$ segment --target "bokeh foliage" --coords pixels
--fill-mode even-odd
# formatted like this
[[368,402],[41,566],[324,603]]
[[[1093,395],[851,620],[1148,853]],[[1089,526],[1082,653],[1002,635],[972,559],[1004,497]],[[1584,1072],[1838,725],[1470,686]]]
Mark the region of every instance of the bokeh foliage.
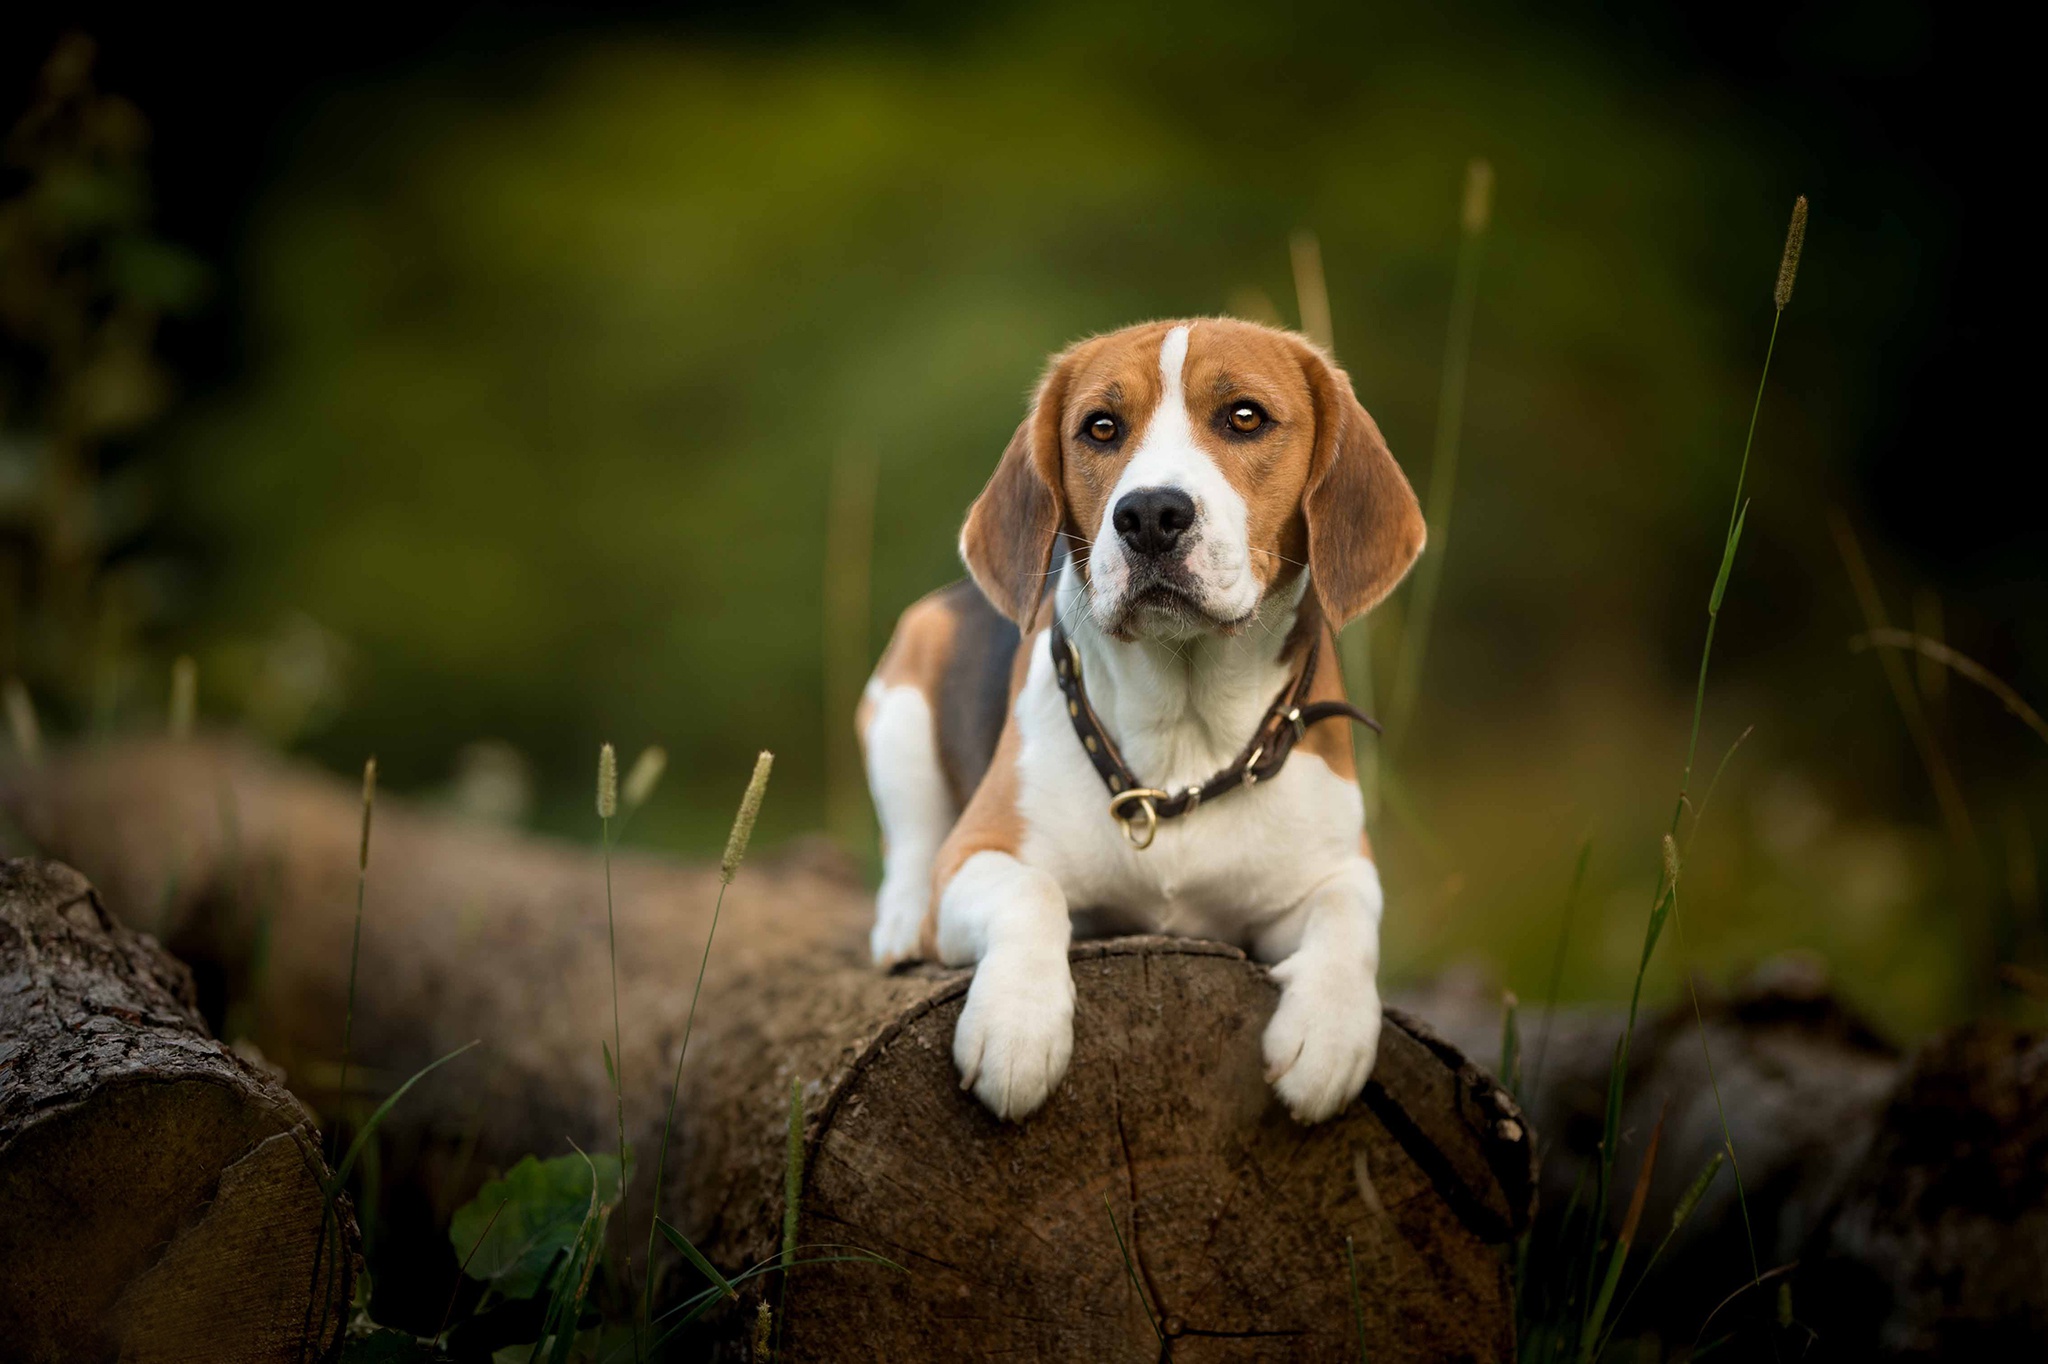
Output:
[[[1223,4],[1181,6],[1169,27],[1136,7],[1092,4],[1015,13],[932,37],[722,43],[649,36],[585,39],[491,64],[422,69],[333,95],[299,133],[246,238],[247,373],[177,415],[150,447],[175,495],[165,511],[203,572],[170,643],[199,651],[207,703],[347,769],[372,749],[400,789],[437,790],[466,744],[505,741],[539,772],[541,826],[587,834],[587,768],[600,740],[665,743],[677,763],[634,838],[708,851],[756,748],[779,753],[771,836],[819,823],[825,745],[846,739],[820,702],[826,497],[834,458],[856,451],[878,465],[872,645],[905,603],[957,574],[953,540],[1047,353],[1079,335],[1151,316],[1239,311],[1295,321],[1286,239],[1303,226],[1321,235],[1340,357],[1414,478],[1426,477],[1465,160],[1488,156],[1499,184],[1479,308],[1457,521],[1416,729],[1401,751],[1414,816],[1376,831],[1390,874],[1389,964],[1400,973],[1480,954],[1528,997],[1541,992],[1572,855],[1593,836],[1592,895],[1567,958],[1566,995],[1615,990],[1630,978],[1689,715],[1691,679],[1791,194],[1815,192],[1816,219],[1758,442],[1754,506],[1725,615],[1703,749],[1708,764],[1752,724],[1687,864],[1685,960],[1718,971],[1789,946],[1819,949],[1903,1031],[1983,1002],[1988,963],[1964,960],[1954,928],[1961,896],[1998,921],[2002,957],[2040,955],[2039,898],[2015,878],[2043,821],[2040,757],[1962,694],[1950,722],[1984,812],[1983,866],[1970,873],[1943,846],[1876,664],[1842,647],[1860,624],[1822,521],[1869,431],[1873,340],[1906,317],[1917,248],[1889,220],[1841,221],[1795,151],[1721,92],[1653,89],[1625,64],[1534,24],[1315,4],[1260,17]],[[2014,657],[2042,666],[2043,642],[2019,624]],[[1401,630],[1398,599],[1377,626],[1386,660]]]

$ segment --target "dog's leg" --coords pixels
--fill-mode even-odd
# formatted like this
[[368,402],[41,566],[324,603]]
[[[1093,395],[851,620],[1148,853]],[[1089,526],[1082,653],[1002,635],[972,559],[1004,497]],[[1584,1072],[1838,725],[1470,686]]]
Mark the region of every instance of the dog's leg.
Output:
[[1253,943],[1256,956],[1274,964],[1271,975],[1282,984],[1281,998],[1262,1040],[1268,1080],[1295,1118],[1306,1123],[1321,1122],[1342,1110],[1361,1090],[1373,1067],[1381,1023],[1381,1004],[1376,985],[1382,894],[1375,864],[1361,856],[1317,887],[1297,908],[1267,928]]
[[932,709],[923,689],[912,685],[884,686],[878,679],[869,683],[860,718],[865,764],[883,841],[883,872],[870,944],[875,963],[885,966],[917,956],[921,929],[930,905],[932,863],[957,814],[941,768]]
[[983,850],[966,857],[944,888],[939,899],[937,938],[939,957],[948,965],[974,964],[976,968],[954,1038],[954,1058],[963,1081],[998,1118],[1018,1120],[1041,1107],[1066,1071],[1071,1055],[1074,992],[1067,956],[1071,928],[1065,896],[1054,878],[1003,851]]

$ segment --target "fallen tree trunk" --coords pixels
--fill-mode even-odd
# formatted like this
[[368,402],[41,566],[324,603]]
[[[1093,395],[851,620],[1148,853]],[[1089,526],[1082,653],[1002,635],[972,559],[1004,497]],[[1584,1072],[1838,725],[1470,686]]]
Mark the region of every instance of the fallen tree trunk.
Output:
[[[1367,1344],[1376,1360],[1501,1359],[1513,1346],[1503,1247],[1526,1222],[1533,1193],[1532,1144],[1512,1100],[1423,1025],[1393,1014],[1367,1096],[1339,1120],[1308,1130],[1288,1121],[1264,1085],[1257,1041],[1276,994],[1264,970],[1226,947],[1152,938],[1077,947],[1076,1049],[1068,1077],[1045,1111],[1023,1125],[999,1124],[957,1087],[948,1046],[968,975],[925,968],[885,976],[861,960],[870,896],[828,858],[796,855],[748,868],[727,894],[690,1044],[663,1211],[727,1269],[763,1260],[780,1244],[784,1129],[792,1079],[801,1086],[805,1150],[800,1239],[857,1244],[903,1263],[908,1273],[844,1264],[792,1274],[782,1332],[786,1358],[909,1358],[1356,1358],[1347,1243],[1355,1256]],[[612,1099],[598,1044],[612,1032],[605,879],[591,850],[460,826],[395,808],[378,812],[363,933],[355,1048],[388,1081],[476,1037],[485,1045],[420,1086],[387,1119],[386,1171],[422,1186],[442,1218],[484,1175],[524,1154],[614,1147]],[[125,913],[161,916],[172,943],[218,965],[228,995],[246,997],[254,1035],[310,1093],[338,1048],[354,905],[358,802],[347,785],[232,746],[149,744],[82,752],[11,789],[7,804],[32,836],[94,870]],[[664,1103],[718,886],[715,872],[622,855],[613,870],[628,1137],[636,1158],[622,1246],[642,1244]],[[379,1313],[429,1331],[449,1288],[450,1262],[412,1304],[379,1297]],[[248,942],[267,923],[261,970]]]
[[[1799,1328],[1815,1332],[1814,1359],[2027,1358],[2048,1335],[2048,1037],[1989,1023],[1958,1028],[1903,1056],[1835,998],[1817,961],[1787,956],[1766,963],[1724,995],[1701,985],[1701,1013],[1687,999],[1642,1017],[1631,1052],[1617,1178],[1629,1189],[1652,1127],[1665,1125],[1643,1225],[1663,1228],[1686,1187],[1724,1143],[1723,1112],[1746,1190],[1747,1219],[1725,1168],[1639,1298],[1634,1326],[1659,1330],[1668,1347],[1690,1344],[1700,1324],[1759,1267],[1789,1280]],[[1568,1205],[1576,1180],[1599,1159],[1608,1073],[1625,1016],[1618,1007],[1523,1011],[1523,1100],[1543,1141],[1541,1186],[1547,1216]],[[1501,1000],[1469,980],[1446,979],[1398,998],[1467,1047],[1499,1045]],[[1771,1318],[1775,1285],[1768,1282],[1746,1310]],[[1619,1196],[1610,1208],[1611,1231],[1624,1214]],[[1724,1311],[1716,1335],[1744,1318]]]
[[1914,1057],[1894,1090],[1828,1218],[1803,1245],[1800,1285],[1816,1305],[1816,1328],[1834,1347],[1836,1357],[1932,1360],[2037,1358],[2048,1339],[2048,1036],[1988,1023],[1966,1026],[1927,1045]]
[[344,1329],[355,1269],[356,1232],[345,1201],[330,1222],[322,1185],[327,1175],[310,1116],[276,1078],[213,1041],[196,1012],[191,975],[152,940],[116,923],[80,874],[55,862],[0,861],[0,1355],[10,1360],[295,1361],[325,1358]]

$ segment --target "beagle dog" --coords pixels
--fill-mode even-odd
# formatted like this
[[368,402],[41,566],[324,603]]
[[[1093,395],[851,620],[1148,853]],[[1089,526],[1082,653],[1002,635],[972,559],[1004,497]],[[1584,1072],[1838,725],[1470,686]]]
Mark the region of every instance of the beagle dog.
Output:
[[1292,334],[1229,318],[1144,324],[1082,341],[1054,358],[959,538],[971,577],[909,607],[864,692],[856,718],[886,851],[870,948],[880,965],[918,958],[976,967],[952,1046],[962,1080],[998,1118],[1019,1120],[1042,1106],[1065,1072],[1072,1048],[1073,989],[1067,954],[1073,934],[1158,933],[1226,940],[1270,964],[1283,993],[1262,1040],[1269,1081],[1295,1118],[1312,1124],[1337,1114],[1360,1092],[1373,1065],[1382,1015],[1376,982],[1382,890],[1366,835],[1348,728],[1333,633],[1387,596],[1422,551],[1426,528],[1414,493],[1344,374],[1320,349]]

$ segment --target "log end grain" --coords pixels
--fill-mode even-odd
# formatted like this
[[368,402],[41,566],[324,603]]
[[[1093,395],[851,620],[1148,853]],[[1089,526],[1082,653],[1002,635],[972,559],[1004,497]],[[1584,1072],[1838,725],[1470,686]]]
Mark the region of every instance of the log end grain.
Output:
[[1511,1358],[1513,1317],[1502,1247],[1528,1222],[1534,1190],[1531,1139],[1510,1098],[1423,1025],[1391,1013],[1368,1092],[1339,1119],[1311,1128],[1293,1122],[1265,1084],[1258,1040],[1277,994],[1265,971],[1227,947],[1163,939],[1126,939],[1076,948],[1076,1043],[1070,1071],[1044,1110],[1023,1124],[1000,1123],[958,1087],[949,1047],[968,983],[965,972],[931,972],[932,993],[874,1041],[828,1089],[811,1120],[800,1239],[858,1245],[895,1259],[906,1272],[848,1263],[793,1274],[784,1336],[792,1359],[836,1359],[856,1339],[877,1358],[1160,1358],[1162,1330],[1176,1359],[1357,1359],[1347,1243],[1355,1260],[1367,1344],[1375,1361]]
[[[342,1206],[318,1275],[313,1262],[322,1236],[325,1173],[309,1116],[273,1078],[210,1039],[193,1008],[189,975],[151,940],[114,922],[82,876],[59,863],[0,862],[0,1335],[10,1359],[283,1360],[318,1356],[304,1348],[308,1337],[337,1338],[351,1290],[354,1228]],[[325,1328],[315,1299],[325,1293]]]

